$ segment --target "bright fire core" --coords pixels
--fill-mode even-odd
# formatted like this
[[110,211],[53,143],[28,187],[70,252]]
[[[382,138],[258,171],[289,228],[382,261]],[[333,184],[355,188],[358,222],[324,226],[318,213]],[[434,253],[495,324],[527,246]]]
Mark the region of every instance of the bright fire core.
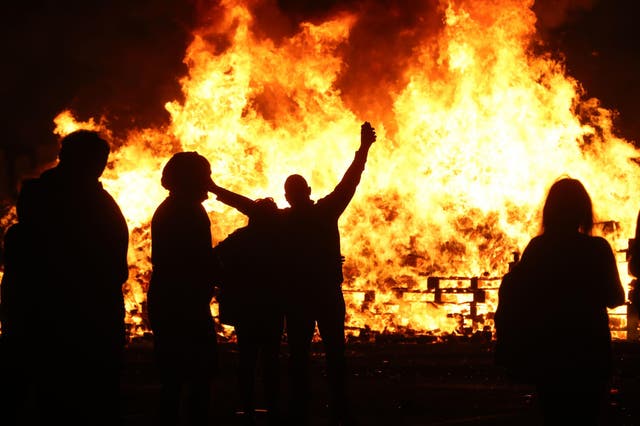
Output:
[[[441,287],[467,288],[471,277],[481,277],[481,286],[496,287],[499,281],[486,280],[504,275],[512,259],[539,230],[541,206],[549,186],[563,174],[582,180],[592,197],[598,226],[596,232],[606,237],[619,254],[621,278],[628,283],[624,251],[633,232],[640,201],[635,183],[640,181],[636,147],[614,134],[612,112],[601,107],[597,99],[586,99],[579,83],[567,75],[562,62],[546,53],[536,34],[532,0],[500,0],[489,2],[466,0],[434,1],[413,16],[412,24],[391,34],[396,9],[377,13],[364,7],[357,12],[340,12],[321,21],[302,23],[292,35],[269,37],[241,0],[223,0],[205,26],[196,31],[184,59],[190,70],[181,80],[185,100],[166,103],[172,121],[165,128],[131,129],[125,141],[117,141],[103,182],[122,208],[131,229],[130,277],[126,287],[128,318],[133,334],[144,332],[143,309],[150,271],[150,218],[167,193],[160,185],[161,168],[174,152],[194,149],[210,160],[216,183],[253,198],[272,196],[284,208],[283,183],[287,175],[298,172],[309,180],[314,200],[333,190],[358,148],[360,123],[370,120],[378,134],[356,195],[340,221],[345,268],[345,296],[348,307],[347,323],[354,333],[366,328],[376,332],[450,333],[489,325],[497,303],[496,291],[487,291],[486,301],[477,305],[477,319],[465,324],[471,293],[446,293],[442,300],[456,303],[437,303],[427,285],[428,277],[443,277]],[[205,203],[213,225],[214,244],[247,220],[242,215],[211,198]],[[108,121],[79,123],[68,110],[56,117],[57,133],[65,134],[82,126],[108,131]]]

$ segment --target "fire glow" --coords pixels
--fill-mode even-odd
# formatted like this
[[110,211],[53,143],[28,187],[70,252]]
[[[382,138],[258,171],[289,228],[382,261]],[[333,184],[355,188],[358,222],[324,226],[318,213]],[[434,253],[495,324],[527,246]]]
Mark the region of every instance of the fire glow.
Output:
[[[601,107],[597,99],[585,99],[580,83],[568,76],[562,62],[543,52],[536,34],[532,0],[501,0],[489,2],[442,0],[415,20],[415,27],[401,34],[414,44],[404,57],[375,49],[392,47],[363,44],[380,36],[366,33],[365,11],[337,13],[321,22],[303,22],[294,34],[275,40],[264,35],[242,0],[225,0],[216,9],[217,17],[196,31],[184,59],[190,71],[181,81],[185,100],[166,103],[172,121],[164,128],[132,129],[114,151],[102,181],[121,206],[131,228],[130,277],[126,285],[128,319],[134,334],[146,331],[142,314],[150,270],[150,218],[166,193],[160,185],[161,168],[174,152],[194,149],[210,160],[216,183],[253,198],[271,196],[284,208],[283,182],[290,173],[300,173],[310,181],[314,200],[333,190],[358,148],[360,122],[371,121],[378,135],[354,200],[341,218],[342,249],[346,258],[344,288],[350,329],[394,333],[451,333],[461,328],[460,318],[468,314],[470,293],[453,291],[468,288],[468,277],[480,277],[479,286],[496,287],[512,259],[539,230],[540,208],[549,185],[565,173],[582,181],[592,197],[599,226],[596,231],[608,239],[615,250],[624,250],[633,233],[640,200],[634,185],[640,178],[634,145],[614,134],[612,112]],[[215,244],[247,219],[211,198],[205,204],[211,218]],[[108,120],[78,122],[68,110],[56,117],[56,132],[62,135],[81,127],[108,131]],[[488,291],[486,299],[475,308],[488,324],[497,304],[496,293]],[[427,277],[442,277],[439,286],[450,289],[438,301]],[[630,281],[622,252],[619,264],[624,285]],[[397,79],[374,79],[395,67]]]

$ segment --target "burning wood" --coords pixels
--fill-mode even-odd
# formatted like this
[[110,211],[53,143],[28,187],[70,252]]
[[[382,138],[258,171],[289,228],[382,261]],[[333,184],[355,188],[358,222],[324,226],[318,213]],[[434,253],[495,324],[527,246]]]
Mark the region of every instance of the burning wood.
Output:
[[[257,198],[271,195],[282,206],[285,202],[281,185],[285,177],[302,169],[312,170],[310,184],[319,195],[329,192],[356,148],[344,143],[359,131],[360,116],[374,117],[379,142],[368,163],[363,182],[341,221],[349,321],[352,330],[452,332],[464,325],[473,328],[487,325],[496,302],[492,285],[506,271],[513,252],[521,249],[536,230],[538,210],[548,186],[560,175],[570,174],[589,186],[598,217],[616,218],[615,225],[598,228],[615,249],[632,233],[640,197],[634,182],[640,181],[640,167],[630,159],[640,156],[633,144],[615,135],[612,112],[602,107],[597,99],[588,99],[579,83],[566,72],[564,64],[545,52],[536,33],[536,18],[529,2],[459,0],[411,3],[418,9],[379,14],[374,9],[344,10],[313,22],[304,22],[288,34],[274,35],[263,21],[256,19],[247,1],[231,0],[222,2],[197,31],[183,58],[190,71],[181,80],[184,99],[165,103],[172,121],[164,128],[131,129],[119,144],[103,180],[108,191],[116,196],[132,230],[127,305],[132,334],[145,333],[144,306],[149,276],[149,222],[154,209],[166,194],[158,183],[163,165],[178,150],[196,150],[211,161],[214,176],[222,176],[233,190]],[[243,216],[210,199],[206,204],[216,242],[244,223]],[[60,136],[81,127],[109,130],[107,120],[78,121],[66,110],[55,119]],[[626,262],[620,261],[620,274],[626,284]],[[467,286],[446,286],[447,281],[468,281]]]

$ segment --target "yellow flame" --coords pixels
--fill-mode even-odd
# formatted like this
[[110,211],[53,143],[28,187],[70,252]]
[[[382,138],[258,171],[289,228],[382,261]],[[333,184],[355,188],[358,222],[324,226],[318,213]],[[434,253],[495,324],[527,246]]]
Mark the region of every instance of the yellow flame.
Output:
[[[508,264],[538,230],[540,207],[548,188],[557,177],[567,174],[582,181],[592,196],[597,217],[603,224],[598,230],[620,253],[620,272],[628,283],[623,252],[632,233],[640,201],[635,184],[640,178],[634,145],[614,134],[612,112],[600,106],[598,99],[585,99],[581,84],[567,74],[563,64],[548,55],[534,55],[532,48],[536,41],[533,1],[499,0],[490,3],[455,0],[440,2],[443,24],[440,34],[419,44],[404,71],[407,83],[401,88],[372,87],[393,97],[393,109],[374,112],[384,120],[374,123],[378,136],[355,198],[341,219],[342,246],[346,257],[344,286],[348,307],[348,325],[354,329],[397,332],[407,329],[424,332],[450,332],[460,327],[459,317],[469,316],[469,293],[448,293],[449,303],[435,304],[426,277],[500,277],[507,269]],[[223,16],[212,26],[198,30],[184,57],[190,73],[181,80],[185,100],[166,103],[172,121],[167,128],[134,130],[117,146],[103,181],[122,207],[132,230],[130,257],[133,272],[127,286],[131,321],[138,325],[149,274],[149,220],[166,193],[159,184],[161,167],[177,150],[196,150],[211,160],[215,182],[251,197],[272,196],[284,207],[282,184],[289,173],[301,173],[310,181],[315,199],[331,191],[352,159],[358,145],[359,125],[370,117],[360,117],[346,105],[335,83],[348,65],[341,50],[360,16],[344,13],[320,23],[302,23],[296,34],[277,42],[254,33],[253,18],[242,1],[222,1]],[[205,203],[212,219],[214,240],[219,241],[246,219],[212,199]],[[476,306],[480,320],[473,328],[488,324],[498,299],[494,288],[488,287],[486,301]],[[56,133],[64,134],[81,125],[98,126],[95,122],[77,123],[67,110],[56,118]],[[215,44],[221,34],[229,44],[223,49]],[[361,110],[373,111],[376,104]]]
[[83,122],[76,120],[71,110],[64,110],[55,117],[53,121],[56,126],[53,133],[60,136],[64,136],[78,130],[91,130],[104,132],[108,135],[111,135],[107,127],[106,119],[103,116],[97,124],[94,118],[89,118],[89,120]]

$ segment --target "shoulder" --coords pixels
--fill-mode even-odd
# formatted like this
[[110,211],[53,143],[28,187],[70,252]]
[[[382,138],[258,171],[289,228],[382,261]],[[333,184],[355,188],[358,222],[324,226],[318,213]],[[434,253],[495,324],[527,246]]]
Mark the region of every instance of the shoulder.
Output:
[[29,198],[41,192],[47,184],[46,180],[39,178],[30,178],[32,179],[27,179],[21,182],[20,190],[19,195],[19,199]]
[[204,206],[200,203],[191,203],[181,202],[181,200],[175,200],[168,196],[156,209],[152,218],[152,222],[172,222],[181,223],[185,225],[189,224],[196,226],[205,223],[209,226],[210,222],[209,217]]
[[112,207],[116,208],[120,211],[120,208],[117,202],[113,196],[105,189],[104,189],[101,184],[99,188],[99,193],[105,203],[106,203]]
[[522,257],[529,256],[533,253],[537,253],[538,251],[543,250],[548,246],[548,239],[543,236],[542,234],[531,239],[524,249]]
[[602,254],[613,253],[613,250],[608,240],[600,236],[586,236],[586,244],[589,244],[598,254]]
[[586,236],[587,240],[592,244],[595,246],[603,248],[611,248],[611,246],[607,239],[603,237],[599,236]]
[[169,198],[165,198],[156,208],[152,216],[152,223],[155,222],[164,220],[170,213],[173,209]]

